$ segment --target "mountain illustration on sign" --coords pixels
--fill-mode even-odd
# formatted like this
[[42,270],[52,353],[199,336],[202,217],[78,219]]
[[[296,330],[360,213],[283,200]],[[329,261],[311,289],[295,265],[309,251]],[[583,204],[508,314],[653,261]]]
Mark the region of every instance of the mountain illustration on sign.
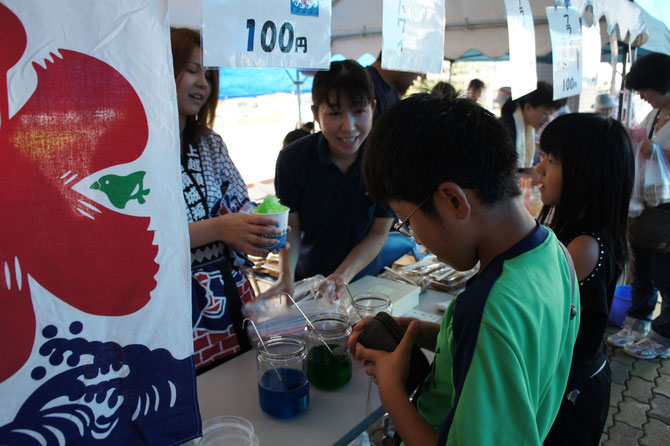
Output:
[[121,176],[110,174],[102,177],[91,185],[90,189],[99,190],[106,194],[111,203],[116,207],[120,209],[125,208],[127,202],[136,198],[139,204],[145,204],[144,196],[149,194],[150,189],[144,189],[143,184],[144,176],[146,172],[142,171],[137,171],[125,176]]

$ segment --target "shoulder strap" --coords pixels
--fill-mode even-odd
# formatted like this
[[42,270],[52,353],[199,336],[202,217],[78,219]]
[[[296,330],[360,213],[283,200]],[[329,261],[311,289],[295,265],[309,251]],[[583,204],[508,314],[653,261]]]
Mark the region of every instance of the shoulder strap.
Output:
[[571,297],[570,320],[572,320],[576,316],[577,312],[574,302],[576,276],[576,274],[573,261],[569,252],[566,247],[562,242],[558,241],[559,244],[565,256],[570,271],[571,289]]

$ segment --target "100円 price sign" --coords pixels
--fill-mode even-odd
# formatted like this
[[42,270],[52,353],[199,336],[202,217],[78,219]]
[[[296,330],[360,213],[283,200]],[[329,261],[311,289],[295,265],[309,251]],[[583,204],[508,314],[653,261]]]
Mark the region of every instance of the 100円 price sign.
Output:
[[547,7],[546,10],[550,33],[552,53],[554,100],[580,94],[582,89],[582,40],[581,27],[577,10],[565,7]]
[[276,67],[314,69],[328,69],[330,61],[331,0],[213,0],[202,0],[203,67]]

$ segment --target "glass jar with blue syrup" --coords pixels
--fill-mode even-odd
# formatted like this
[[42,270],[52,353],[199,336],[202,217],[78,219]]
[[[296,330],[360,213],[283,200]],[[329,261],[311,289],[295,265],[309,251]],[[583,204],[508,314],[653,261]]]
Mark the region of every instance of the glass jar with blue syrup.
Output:
[[263,411],[275,417],[284,419],[293,417],[305,411],[309,404],[309,382],[307,376],[306,350],[304,341],[296,336],[285,335],[281,336],[271,336],[264,341],[265,349],[259,344],[256,355],[257,360],[259,403]]

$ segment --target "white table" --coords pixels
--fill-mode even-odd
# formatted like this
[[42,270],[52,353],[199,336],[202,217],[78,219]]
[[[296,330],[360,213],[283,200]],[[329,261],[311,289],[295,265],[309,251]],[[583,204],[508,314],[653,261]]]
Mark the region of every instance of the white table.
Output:
[[370,380],[364,372],[360,362],[354,360],[352,380],[341,388],[333,391],[322,391],[310,386],[310,405],[305,412],[291,419],[279,419],[272,417],[261,410],[258,398],[256,363],[255,351],[250,351],[197,377],[199,406],[203,420],[220,415],[236,415],[251,421],[262,446],[277,445],[346,445],[384,414],[378,394],[376,386],[372,383],[369,401],[367,399]]
[[[262,446],[283,445],[347,445],[385,413],[380,401],[376,385],[372,384],[368,397],[370,378],[364,373],[362,364],[355,360],[353,364],[353,373],[351,381],[341,388],[333,391],[321,391],[311,385],[309,408],[302,414],[292,419],[277,419],[268,415],[261,410],[258,399],[256,362],[255,351],[250,351],[197,377],[199,406],[203,420],[220,415],[234,415],[243,417],[251,421]],[[420,302],[416,309],[431,313],[436,313],[435,304],[453,298],[450,294],[427,290],[420,298]]]

